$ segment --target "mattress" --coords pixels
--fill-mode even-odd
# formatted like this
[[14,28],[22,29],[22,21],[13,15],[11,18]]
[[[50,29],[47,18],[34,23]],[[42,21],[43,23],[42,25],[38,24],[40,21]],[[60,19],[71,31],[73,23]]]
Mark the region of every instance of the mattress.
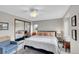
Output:
[[56,37],[44,36],[33,36],[29,38],[26,38],[25,41],[25,45],[31,46],[35,48],[42,49],[55,53],[59,53],[58,42],[58,41]]

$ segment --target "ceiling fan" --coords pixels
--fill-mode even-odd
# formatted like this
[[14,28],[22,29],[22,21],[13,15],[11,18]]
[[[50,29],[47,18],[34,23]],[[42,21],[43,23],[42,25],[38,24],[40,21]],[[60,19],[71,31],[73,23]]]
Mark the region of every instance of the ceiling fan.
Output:
[[33,17],[37,17],[38,15],[38,11],[40,10],[33,8],[30,9],[31,13],[30,16]]
[[34,18],[38,16],[40,11],[43,11],[43,8],[35,7],[30,7],[32,8],[25,9],[24,12],[30,12],[30,16]]

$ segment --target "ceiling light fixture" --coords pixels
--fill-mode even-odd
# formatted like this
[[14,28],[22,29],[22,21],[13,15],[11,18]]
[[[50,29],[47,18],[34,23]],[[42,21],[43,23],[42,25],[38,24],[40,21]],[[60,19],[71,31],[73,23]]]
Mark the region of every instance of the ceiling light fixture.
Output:
[[31,12],[31,17],[36,17],[38,14],[38,10],[36,9],[32,9]]

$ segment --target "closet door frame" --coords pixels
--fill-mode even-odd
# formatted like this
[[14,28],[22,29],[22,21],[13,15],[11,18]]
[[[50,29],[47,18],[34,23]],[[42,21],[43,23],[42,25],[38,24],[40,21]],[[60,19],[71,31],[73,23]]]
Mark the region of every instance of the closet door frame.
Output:
[[16,33],[16,21],[20,21],[24,22],[24,31],[25,29],[25,23],[29,23],[30,28],[29,26],[29,32],[31,32],[31,22],[18,19],[15,18],[14,21],[14,38],[16,34],[15,31]]

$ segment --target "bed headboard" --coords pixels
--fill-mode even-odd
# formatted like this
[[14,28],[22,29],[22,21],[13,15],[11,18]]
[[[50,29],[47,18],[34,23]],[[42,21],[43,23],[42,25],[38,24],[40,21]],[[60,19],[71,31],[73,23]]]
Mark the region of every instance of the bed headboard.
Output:
[[37,35],[39,35],[43,36],[41,35],[46,36],[55,36],[56,38],[56,33],[57,35],[56,31],[39,31],[38,30]]

